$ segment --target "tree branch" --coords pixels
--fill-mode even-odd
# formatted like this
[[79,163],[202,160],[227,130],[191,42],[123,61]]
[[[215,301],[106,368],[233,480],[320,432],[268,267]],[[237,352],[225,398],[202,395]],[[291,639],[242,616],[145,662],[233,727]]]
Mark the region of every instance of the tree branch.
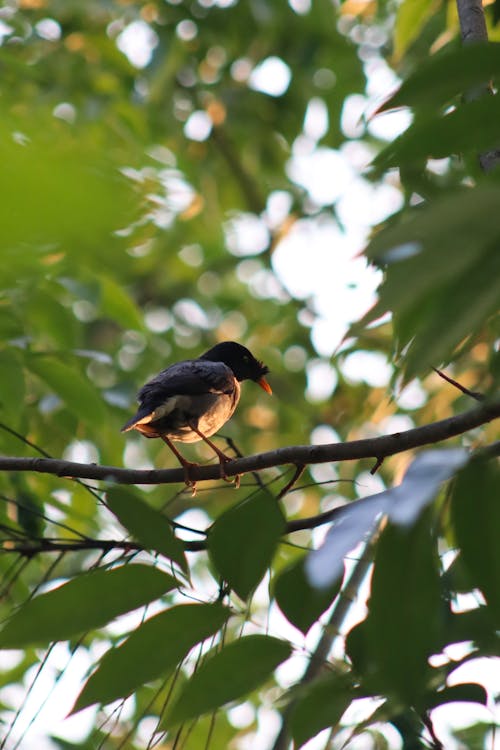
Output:
[[[369,458],[379,459],[416,448],[450,439],[500,417],[500,401],[491,401],[458,415],[423,426],[381,437],[338,443],[315,445],[289,446],[233,460],[224,465],[227,477],[289,464],[306,465]],[[63,460],[34,457],[16,457],[0,456],[0,471],[38,472],[69,478],[100,480],[120,484],[171,484],[184,482],[184,470],[180,468],[163,470],[141,470],[72,462]],[[219,464],[206,466],[194,466],[190,471],[193,481],[215,480],[220,479]]]
[[459,19],[462,39],[464,43],[477,42],[488,42],[488,36],[483,7],[481,0],[457,0],[457,8]]
[[[483,5],[481,0],[457,0],[457,8],[459,19],[462,40],[464,44],[475,43],[483,43],[488,42],[488,35]],[[488,172],[495,168],[500,162],[500,149],[490,149],[479,154],[479,160],[481,168],[484,172]],[[493,93],[491,84],[485,81],[484,85],[472,88],[465,93],[465,101],[473,101],[481,97],[486,93],[491,95]]]

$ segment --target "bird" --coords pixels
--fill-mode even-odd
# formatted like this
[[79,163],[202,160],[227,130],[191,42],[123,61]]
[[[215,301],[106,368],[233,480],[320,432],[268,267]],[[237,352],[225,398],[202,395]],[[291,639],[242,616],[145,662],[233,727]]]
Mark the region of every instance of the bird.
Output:
[[[218,448],[209,438],[219,430],[232,416],[240,399],[240,383],[245,380],[252,380],[268,393],[272,394],[272,389],[265,377],[270,369],[260,361],[244,346],[234,341],[226,341],[217,344],[197,358],[176,362],[160,372],[142,386],[137,395],[139,406],[137,412],[121,427],[121,432],[136,430],[148,438],[160,438],[165,442],[184,468],[185,484],[196,493],[196,483],[191,479],[190,468],[199,465],[186,460],[175,446],[174,442],[190,443],[202,440],[207,443],[218,456],[221,478],[226,479],[224,464],[231,459]],[[240,478],[236,477],[236,487]]]

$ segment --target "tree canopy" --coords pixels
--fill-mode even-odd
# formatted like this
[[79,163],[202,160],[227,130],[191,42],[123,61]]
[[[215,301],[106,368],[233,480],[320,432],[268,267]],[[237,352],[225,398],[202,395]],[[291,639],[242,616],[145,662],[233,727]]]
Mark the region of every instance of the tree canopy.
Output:
[[[2,750],[46,745],[64,750],[170,748],[392,748],[488,748],[495,742],[494,683],[487,670],[498,661],[500,612],[499,397],[500,206],[499,5],[467,1],[195,0],[79,2],[51,0],[13,0],[0,9],[0,60],[2,71],[0,246],[0,511],[2,587],[0,633]],[[227,477],[242,474],[240,487],[221,481],[212,451],[201,442],[184,450],[198,464],[196,497],[185,489],[182,470],[162,442],[119,432],[134,410],[136,391],[150,376],[223,340],[240,340],[270,367],[273,398],[245,382],[237,413],[214,439],[232,456]],[[445,707],[467,702],[469,722]]]

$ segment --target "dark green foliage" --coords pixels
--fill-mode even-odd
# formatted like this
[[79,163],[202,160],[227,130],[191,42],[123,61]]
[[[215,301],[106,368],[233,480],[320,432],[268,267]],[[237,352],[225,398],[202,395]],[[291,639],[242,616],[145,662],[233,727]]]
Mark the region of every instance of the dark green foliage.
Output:
[[164,722],[166,726],[173,726],[219,708],[228,702],[236,700],[260,686],[290,654],[291,650],[289,643],[268,636],[252,635],[240,639],[209,654],[192,679],[188,682],[167,714]]
[[102,627],[118,616],[152,601],[173,588],[177,584],[174,578],[151,566],[139,565],[128,565],[110,570],[100,569],[85,573],[55,589],[32,599],[24,604],[5,625],[0,633],[0,648],[21,648],[27,645],[67,639],[91,629]]
[[324,589],[313,588],[307,578],[304,566],[304,558],[289,567],[279,575],[275,583],[274,592],[278,605],[289,621],[305,634],[323,612],[332,604],[339,592],[342,580],[338,579],[333,585]]
[[204,605],[188,604],[170,608],[143,623],[122,642],[119,647],[112,649],[105,654],[97,669],[90,677],[76,701],[73,712],[78,711],[96,702],[105,704],[121,697],[125,697],[140,686],[174,670],[177,664],[183,660],[190,649],[219,630],[227,620],[230,611],[219,605]]
[[264,489],[235,505],[216,520],[208,534],[208,549],[211,561],[220,575],[241,598],[246,599],[254,590],[269,567],[284,529],[284,518],[273,496]]

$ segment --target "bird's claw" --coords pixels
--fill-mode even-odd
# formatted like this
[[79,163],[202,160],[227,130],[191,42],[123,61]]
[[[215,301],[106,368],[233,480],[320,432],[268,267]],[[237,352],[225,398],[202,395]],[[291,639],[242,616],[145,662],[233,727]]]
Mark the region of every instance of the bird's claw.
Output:
[[240,481],[241,475],[237,474],[233,477],[226,476],[225,468],[225,464],[231,461],[233,459],[220,453],[219,457],[220,477],[226,482],[235,484],[235,489],[239,489],[240,485]]
[[197,490],[197,485],[196,480],[193,480],[190,475],[190,469],[199,465],[192,462],[183,462],[184,476],[184,480],[186,487],[191,490],[191,497],[195,497]]

